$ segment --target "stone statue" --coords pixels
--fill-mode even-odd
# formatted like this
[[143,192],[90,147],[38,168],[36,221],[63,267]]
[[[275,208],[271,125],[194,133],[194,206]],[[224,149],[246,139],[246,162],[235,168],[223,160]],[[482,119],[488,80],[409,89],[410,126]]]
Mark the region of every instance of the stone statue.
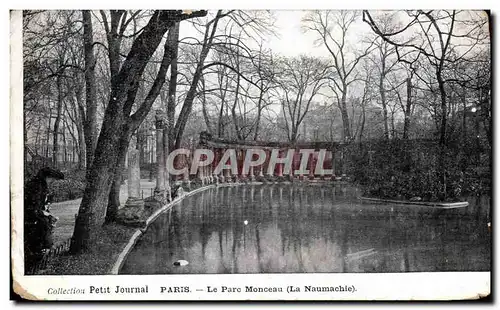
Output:
[[24,188],[24,241],[25,263],[25,269],[28,273],[31,269],[42,256],[45,249],[52,247],[53,243],[53,229],[58,219],[51,214],[49,208],[52,199],[52,195],[49,191],[49,184],[55,180],[64,179],[64,174],[57,170],[47,167],[40,169],[34,178],[27,182]]

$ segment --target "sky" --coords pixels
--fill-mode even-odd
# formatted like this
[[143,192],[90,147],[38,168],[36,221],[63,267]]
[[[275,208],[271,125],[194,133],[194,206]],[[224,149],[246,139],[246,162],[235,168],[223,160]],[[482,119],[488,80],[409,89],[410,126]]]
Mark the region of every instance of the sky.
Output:
[[314,36],[310,33],[304,33],[301,29],[301,20],[307,12],[305,11],[298,11],[284,10],[282,11],[276,11],[276,23],[277,31],[280,37],[279,38],[275,37],[270,38],[269,47],[275,52],[287,56],[293,56],[301,54],[311,54],[315,56],[326,56],[325,47],[314,47]]
[[[270,48],[274,54],[278,54],[289,57],[304,54],[317,57],[332,58],[325,46],[315,42],[318,38],[318,34],[311,31],[306,32],[301,29],[303,17],[308,13],[308,10],[292,10],[283,9],[279,10],[271,10],[276,18],[275,23],[276,36],[269,35],[264,38],[267,42],[263,43],[265,48]],[[349,28],[347,39],[348,44],[354,44],[354,49],[358,50],[362,48],[358,43],[368,34],[373,35],[369,26],[362,21],[360,16]],[[181,24],[180,37],[195,36],[201,39],[200,34],[195,31],[189,23],[185,22]],[[214,10],[209,10],[209,14],[214,14]],[[251,45],[250,40],[244,42]],[[257,45],[251,47],[258,49]]]
[[[315,42],[318,38],[317,34],[310,32],[304,32],[301,28],[302,22],[302,18],[307,14],[307,10],[280,10],[275,11],[276,17],[276,26],[280,35],[280,38],[270,38],[270,47],[276,52],[286,56],[295,56],[301,54],[306,54],[311,56],[326,57],[330,57],[328,50],[322,45],[318,46]],[[355,43],[368,32],[369,28],[362,21],[360,17],[350,28],[347,37],[350,42]]]
[[[311,32],[304,33],[301,28],[302,18],[307,14],[307,10],[272,10],[276,18],[275,24],[277,36],[269,36],[263,39],[266,39],[265,47],[272,49],[273,52],[285,56],[297,56],[301,54],[306,54],[312,56],[329,57],[328,52],[324,46],[318,46],[314,43],[318,36]],[[197,35],[193,29],[188,29],[192,27],[189,23],[182,23],[180,37],[186,36]],[[357,35],[355,33],[358,27],[363,26],[360,18],[353,26],[351,33],[353,37],[348,39],[355,39]]]

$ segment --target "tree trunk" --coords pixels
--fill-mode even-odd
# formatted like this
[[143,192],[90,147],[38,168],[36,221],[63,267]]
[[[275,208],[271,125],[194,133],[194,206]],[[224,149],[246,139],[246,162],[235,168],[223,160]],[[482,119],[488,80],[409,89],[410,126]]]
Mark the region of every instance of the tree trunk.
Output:
[[62,111],[63,101],[61,78],[59,75],[57,78],[57,91],[58,95],[57,104],[56,115],[54,124],[53,135],[53,147],[52,156],[54,167],[57,167],[58,165],[57,159],[59,151],[58,137]]
[[76,140],[74,139],[72,139],[72,163],[74,163],[76,159]]
[[85,157],[86,151],[84,131],[85,113],[84,105],[83,100],[82,88],[77,86],[75,89],[75,96],[76,104],[74,101],[72,106],[73,110],[73,114],[75,118],[74,122],[76,126],[77,135],[78,139],[78,169],[81,170],[85,167],[86,163],[85,162]]
[[[240,76],[238,73],[237,77],[237,81],[235,93],[235,97],[232,108],[231,109],[231,113],[235,129],[236,137],[239,140],[243,140],[243,138],[241,135],[238,119],[238,117],[236,114],[236,108],[238,104],[238,100],[240,84]],[[239,66],[237,64],[237,70],[239,70]]]
[[295,143],[296,143],[298,134],[298,126],[295,126],[295,124],[292,124],[292,128],[291,130],[290,137],[289,139],[292,144]]
[[350,125],[348,112],[346,102],[346,95],[347,97],[346,91],[343,91],[341,99],[340,107],[342,120],[343,128],[343,141],[345,142],[350,141],[351,137]]
[[225,104],[224,98],[222,98],[219,112],[218,125],[217,135],[220,139],[221,138],[224,136],[224,118],[223,120]]
[[[220,105],[218,121],[217,130],[217,136],[220,138],[224,137],[225,133],[225,127],[224,112],[226,108],[226,102],[225,97],[226,99],[227,90],[229,86],[229,79],[227,78],[227,74],[225,74],[225,71],[220,72],[220,70],[218,74],[220,89]],[[226,82],[224,87],[223,88],[222,84],[224,80],[224,77],[226,77]]]
[[94,155],[94,161],[88,175],[86,187],[76,221],[71,248],[71,252],[74,253],[87,250],[92,242],[97,238],[96,229],[104,223],[106,208],[113,179],[119,155],[117,151],[119,147],[122,125],[124,121],[123,113],[116,111],[116,113],[106,113],[105,117]]
[[83,127],[80,121],[77,125],[78,141],[78,169],[80,170],[84,168],[85,166],[85,155],[86,157],[85,141]]
[[[260,123],[262,110],[263,92],[262,90],[260,92],[260,93],[258,101],[257,112],[255,128],[253,140],[256,141],[258,138],[260,127]],[[261,83],[261,90],[262,89],[262,85]]]
[[395,109],[392,109],[391,112],[391,136],[393,139],[397,139],[397,137],[395,127],[395,120],[394,116],[395,112]]
[[[386,99],[386,96],[384,86],[384,77],[383,73],[380,77],[379,84],[379,90],[381,98],[381,103],[383,111],[384,132],[384,137],[389,140],[389,136],[388,115]],[[384,70],[384,64],[382,64],[383,71]]]
[[117,152],[118,154],[118,159],[117,164],[113,172],[114,176],[112,182],[109,195],[105,221],[106,223],[110,223],[115,221],[118,210],[120,206],[120,192],[122,181],[122,174],[125,164],[126,155],[131,137],[126,135],[122,135],[119,148]]
[[445,170],[446,172],[445,157],[445,150],[447,142],[446,139],[447,113],[447,109],[446,94],[443,81],[441,76],[438,71],[437,77],[440,93],[440,97],[441,101],[440,110],[441,115],[439,137],[439,146],[438,169],[438,178],[440,185],[440,199],[445,199],[447,195],[446,177]]
[[201,79],[202,91],[202,100],[201,98],[202,104],[202,112],[205,122],[207,130],[208,133],[212,134],[213,132],[211,124],[209,115],[207,109],[206,95],[205,92],[206,88],[205,84],[205,80],[202,75]]
[[62,130],[63,147],[64,151],[64,166],[65,168],[68,161],[67,140],[66,142],[66,127],[65,123],[63,123]]
[[80,109],[81,112],[85,113],[81,115],[84,121],[83,126],[85,142],[86,156],[87,177],[89,177],[91,166],[93,162],[94,155],[97,139],[97,116],[96,85],[95,70],[96,60],[93,51],[93,34],[91,12],[87,10],[82,10],[84,34],[83,36],[84,44],[85,66],[85,80],[86,102],[86,111]]
[[441,103],[440,110],[441,114],[440,129],[440,137],[439,141],[440,145],[446,145],[446,137],[447,115],[447,111],[446,92],[444,87],[444,83],[440,75],[438,73],[438,82],[439,86]]
[[362,119],[360,127],[359,140],[360,146],[361,148],[362,142],[362,141],[364,133],[364,129],[366,121],[366,112],[364,99],[363,97],[362,106],[361,104],[362,110]]
[[403,139],[407,141],[409,132],[412,102],[411,98],[412,94],[412,87],[411,80],[409,77],[407,80],[407,98],[406,107],[404,110],[404,118]]
[[136,148],[139,152],[139,165],[141,166],[145,164],[145,152],[146,136],[144,132],[145,131],[141,126],[138,131],[136,133],[137,141]]
[[93,160],[87,175],[87,183],[76,221],[71,245],[70,252],[75,253],[88,250],[90,246],[98,237],[98,229],[104,222],[110,191],[114,178],[116,169],[120,161],[120,146],[123,140],[138,128],[150,110],[164,83],[166,73],[171,61],[168,38],[165,47],[163,59],[154,82],[144,101],[131,116],[131,111],[137,94],[138,84],[148,62],[158,47],[168,29],[174,26],[175,22],[190,18],[205,16],[207,11],[196,11],[186,15],[180,11],[162,10],[156,10],[132,44],[131,48],[116,77],[112,79],[110,99],[105,109],[103,122],[95,150]]
[[[37,129],[35,134],[35,138],[34,149],[35,153],[38,154],[39,138],[40,134],[40,120],[39,118]],[[27,139],[27,135],[26,134],[26,139]],[[26,141],[25,143],[27,143],[27,140]]]
[[[180,146],[184,130],[191,112],[193,104],[196,94],[197,86],[201,76],[203,69],[204,63],[209,52],[216,32],[217,26],[222,14],[220,10],[219,10],[216,17],[215,17],[210,36],[206,36],[203,45],[194,75],[189,89],[186,95],[186,97],[174,129],[175,141],[175,149],[179,148]],[[208,27],[206,31],[210,30]]]
[[50,140],[51,124],[52,114],[52,110],[49,102],[49,113],[47,129],[46,136],[45,154],[45,157],[48,158],[49,156],[49,146]]
[[175,143],[175,134],[174,130],[175,122],[176,95],[177,82],[178,70],[178,43],[179,39],[180,23],[176,23],[174,27],[169,31],[173,31],[172,44],[172,59],[170,67],[171,68],[169,85],[168,89],[167,110],[166,109],[167,117],[167,121],[166,128],[169,148],[172,149]]

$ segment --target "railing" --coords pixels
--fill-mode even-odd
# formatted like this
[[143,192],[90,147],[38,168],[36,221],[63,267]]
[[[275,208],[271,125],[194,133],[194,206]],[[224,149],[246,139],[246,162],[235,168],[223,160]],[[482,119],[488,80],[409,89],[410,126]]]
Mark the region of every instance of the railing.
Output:
[[42,270],[46,268],[49,261],[54,258],[65,254],[69,251],[71,243],[71,237],[65,241],[59,243],[47,250],[42,256],[26,274],[37,274]]

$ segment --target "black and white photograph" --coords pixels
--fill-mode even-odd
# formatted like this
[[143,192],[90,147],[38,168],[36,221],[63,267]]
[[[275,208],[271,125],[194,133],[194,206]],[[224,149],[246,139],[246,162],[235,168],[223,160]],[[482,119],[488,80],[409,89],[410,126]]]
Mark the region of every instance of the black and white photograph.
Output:
[[11,246],[13,290],[23,299],[36,300],[407,300],[479,299],[490,295],[492,260],[492,183],[493,177],[492,62],[491,39],[493,14],[487,10],[442,9],[344,10],[163,9],[61,10],[11,10],[11,68],[17,59],[19,71],[9,83],[19,83],[11,97],[11,163]]

